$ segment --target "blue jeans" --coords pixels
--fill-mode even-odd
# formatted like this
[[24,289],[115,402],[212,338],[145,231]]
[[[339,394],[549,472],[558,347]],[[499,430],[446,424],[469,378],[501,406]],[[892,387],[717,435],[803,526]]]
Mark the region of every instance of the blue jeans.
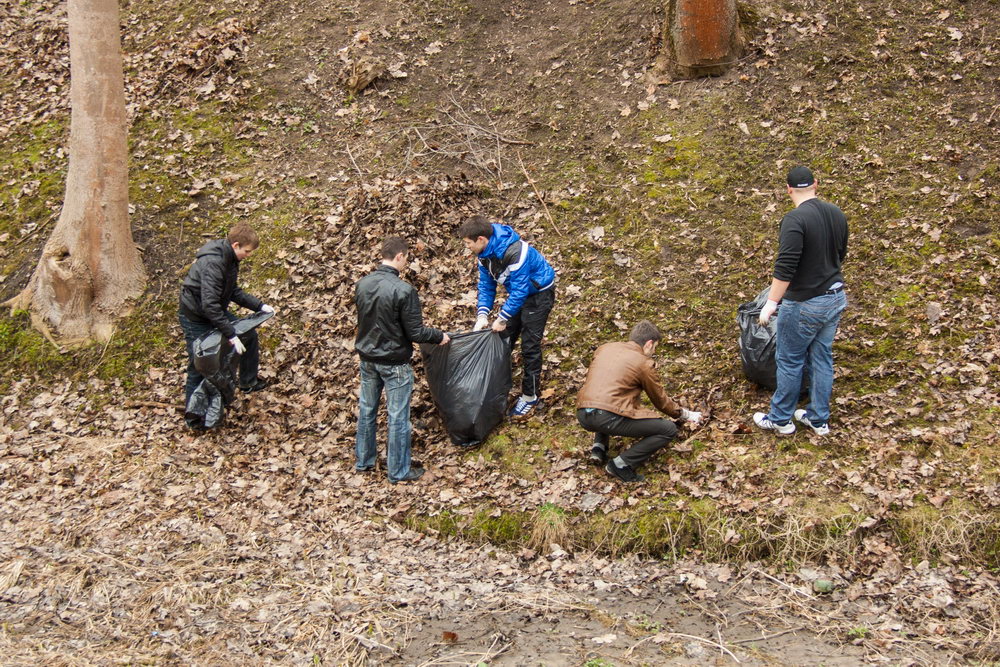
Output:
[[815,426],[826,424],[830,416],[830,400],[834,376],[832,345],[841,315],[847,304],[845,291],[832,294],[822,294],[806,301],[783,300],[779,309],[776,326],[776,347],[777,387],[771,401],[768,419],[779,425],[787,424],[791,420],[799,398],[804,369],[808,369],[810,382],[809,395],[810,401],[806,409],[806,417]]
[[387,472],[390,480],[398,480],[409,474],[411,459],[411,437],[410,404],[414,379],[413,369],[410,364],[390,365],[361,360],[360,365],[361,382],[356,440],[356,469],[361,470],[373,467],[377,460],[376,436],[376,421],[383,388],[385,389],[388,418]]
[[[194,342],[203,335],[215,329],[212,324],[192,321],[180,314],[179,320],[185,339],[185,345],[188,357],[187,376],[185,387],[185,406],[188,402],[192,394],[204,378],[195,368],[193,346]],[[239,337],[247,351],[240,357],[239,374],[239,383],[241,387],[253,386],[258,381],[259,365],[259,340],[256,328]],[[231,322],[240,319],[227,311],[226,316]]]

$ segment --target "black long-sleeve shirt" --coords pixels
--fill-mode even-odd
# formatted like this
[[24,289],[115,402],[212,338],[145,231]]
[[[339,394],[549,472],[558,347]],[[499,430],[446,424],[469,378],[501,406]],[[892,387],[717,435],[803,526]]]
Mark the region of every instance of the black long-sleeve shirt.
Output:
[[837,282],[843,282],[841,265],[847,251],[848,227],[845,215],[836,205],[814,198],[804,202],[784,216],[781,223],[778,255],[775,263],[773,275],[776,279],[790,282],[783,298],[795,301],[804,301],[824,293]]

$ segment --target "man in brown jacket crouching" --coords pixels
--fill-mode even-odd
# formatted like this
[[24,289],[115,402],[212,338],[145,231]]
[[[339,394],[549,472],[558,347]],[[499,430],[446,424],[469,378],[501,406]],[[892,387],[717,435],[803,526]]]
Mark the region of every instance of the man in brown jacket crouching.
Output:
[[[663,334],[650,322],[644,319],[634,326],[627,342],[612,342],[601,345],[596,351],[585,382],[577,397],[577,418],[583,428],[596,434],[589,460],[605,467],[606,472],[624,482],[642,482],[645,478],[635,470],[677,435],[678,429],[674,422],[663,418],[640,403],[640,394],[644,391],[659,411],[673,418],[698,423],[703,415],[682,407],[665,394],[651,357]],[[607,452],[610,435],[641,439],[609,461]]]

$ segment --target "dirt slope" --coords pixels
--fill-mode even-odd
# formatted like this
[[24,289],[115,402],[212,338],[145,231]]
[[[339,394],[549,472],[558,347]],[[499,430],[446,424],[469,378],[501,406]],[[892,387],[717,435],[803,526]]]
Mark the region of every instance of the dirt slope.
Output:
[[[653,69],[660,28],[658,6],[631,0],[497,3],[455,0],[320,3],[188,2],[181,5],[135,0],[122,10],[131,115],[133,224],[152,277],[148,293],[108,347],[58,352],[30,330],[23,314],[0,316],[0,508],[0,652],[5,662],[289,662],[557,664],[702,664],[715,658],[753,664],[939,663],[997,656],[998,378],[997,294],[1000,38],[996,0],[751,3],[742,9],[752,43],[746,57],[724,78],[672,83]],[[422,385],[414,399],[415,448],[430,470],[423,482],[403,489],[350,471],[355,375],[351,290],[383,235],[401,233],[419,241],[413,273],[429,322],[455,331],[473,319],[473,266],[449,231],[471,211],[503,217],[532,239],[559,270],[559,300],[548,331],[545,404],[534,419],[504,426],[479,452],[462,455],[449,446]],[[838,338],[834,435],[820,442],[802,434],[780,442],[747,429],[748,414],[765,406],[769,395],[742,381],[735,355],[735,307],[767,284],[784,197],[782,175],[796,161],[815,167],[823,194],[847,210],[853,227],[847,272],[851,303]],[[11,296],[25,281],[58,209],[68,120],[64,14],[59,2],[0,2],[0,296]],[[265,331],[265,368],[280,379],[274,391],[242,401],[224,430],[195,438],[176,415],[183,363],[174,312],[178,278],[195,247],[242,218],[259,227],[266,244],[242,271],[250,288],[280,309]],[[581,460],[586,441],[571,413],[591,350],[645,316],[667,332],[660,367],[671,391],[712,419],[648,467],[649,486],[622,490]],[[343,82],[369,71],[380,75],[353,95]],[[812,590],[817,578],[833,582],[831,595]]]

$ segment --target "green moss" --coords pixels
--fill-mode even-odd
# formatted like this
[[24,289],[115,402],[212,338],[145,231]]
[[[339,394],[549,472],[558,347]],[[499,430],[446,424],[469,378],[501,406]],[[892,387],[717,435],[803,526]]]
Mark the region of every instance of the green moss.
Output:
[[[24,376],[31,372],[46,372],[54,370],[62,364],[63,358],[56,348],[31,326],[30,318],[27,312],[22,310],[9,315],[4,311],[0,312],[0,364],[8,369],[20,368],[24,370]],[[6,373],[3,378],[10,379],[11,373]]]
[[57,213],[62,200],[65,182],[66,156],[60,149],[65,147],[67,140],[65,119],[53,118],[28,130],[20,129],[0,142],[0,166],[4,167],[0,181],[0,234],[6,233],[16,238],[52,220]]

